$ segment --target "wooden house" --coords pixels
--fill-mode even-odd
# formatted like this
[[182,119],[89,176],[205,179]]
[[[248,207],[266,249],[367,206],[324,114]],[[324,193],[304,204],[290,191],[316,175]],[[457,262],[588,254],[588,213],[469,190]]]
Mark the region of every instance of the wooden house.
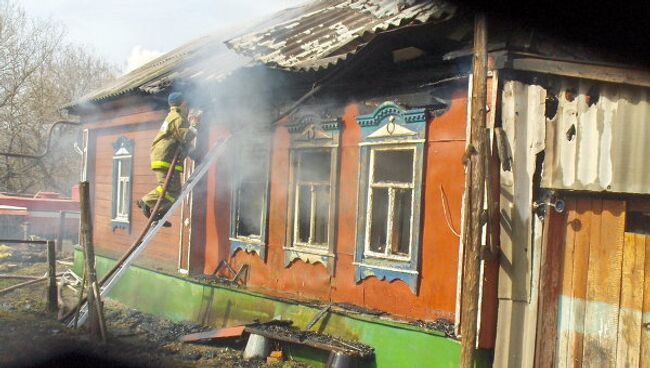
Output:
[[[461,280],[463,272],[462,216],[469,109],[472,15],[446,2],[316,2],[285,11],[234,36],[209,36],[181,47],[149,63],[68,107],[84,124],[84,179],[91,183],[94,238],[100,274],[131,245],[146,222],[134,201],[156,186],[149,164],[149,146],[166,114],[166,95],[174,89],[185,92],[195,106],[206,111],[196,146],[205,148],[229,135],[226,151],[172,217],[172,228],[162,230],[110,296],[148,312],[219,326],[283,317],[303,328],[322,305],[334,303],[329,315],[315,327],[321,332],[369,344],[376,349],[373,364],[383,367],[458,366]],[[648,73],[618,66],[597,66],[589,56],[569,59],[553,48],[552,40],[496,31],[490,50],[487,106],[491,152],[488,203],[487,249],[482,266],[479,335],[479,365],[509,367],[562,365],[570,357],[590,357],[603,347],[616,358],[636,354],[618,341],[627,333],[619,327],[633,322],[632,344],[643,352],[642,304],[650,298],[631,286],[643,280],[642,235],[630,235],[647,229],[647,175],[633,172],[645,160],[650,132],[644,129]],[[239,288],[217,282],[214,276],[232,277],[227,268],[246,271]],[[607,317],[598,313],[596,301],[611,304]],[[288,116],[277,117],[296,100],[301,104]]]

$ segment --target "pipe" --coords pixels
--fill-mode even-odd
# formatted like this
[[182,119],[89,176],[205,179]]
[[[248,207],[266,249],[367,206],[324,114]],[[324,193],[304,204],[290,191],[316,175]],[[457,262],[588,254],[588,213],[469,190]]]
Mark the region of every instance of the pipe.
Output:
[[29,240],[9,239],[0,239],[0,243],[9,244],[43,244],[43,245],[47,244],[47,240]]
[[0,152],[0,155],[8,157],[22,158],[35,159],[41,159],[47,155],[49,151],[51,139],[52,134],[55,127],[59,125],[68,125],[79,126],[82,124],[79,122],[65,120],[61,120],[53,123],[48,129],[46,142],[45,149],[42,153],[38,154],[28,154],[5,152]]
[[[49,276],[46,276],[28,281],[11,286],[0,290],[0,296],[17,289],[27,286],[42,282],[48,280]],[[60,273],[55,275],[58,277],[60,276],[64,273]]]

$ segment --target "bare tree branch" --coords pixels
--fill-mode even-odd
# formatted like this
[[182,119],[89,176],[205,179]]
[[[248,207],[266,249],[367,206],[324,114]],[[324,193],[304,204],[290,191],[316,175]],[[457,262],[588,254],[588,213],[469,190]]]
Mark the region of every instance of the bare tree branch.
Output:
[[[0,151],[11,152],[38,152],[45,142],[48,125],[54,121],[68,118],[59,107],[80,97],[115,77],[116,68],[81,48],[67,44],[64,40],[65,29],[51,21],[32,20],[17,3],[11,0],[0,0]],[[74,152],[73,145],[77,138],[76,131],[68,129],[60,129],[54,136],[52,154],[38,161],[3,157],[0,161],[0,191],[25,193],[29,191],[52,190],[68,192],[72,185],[77,181],[80,164],[78,155]]]

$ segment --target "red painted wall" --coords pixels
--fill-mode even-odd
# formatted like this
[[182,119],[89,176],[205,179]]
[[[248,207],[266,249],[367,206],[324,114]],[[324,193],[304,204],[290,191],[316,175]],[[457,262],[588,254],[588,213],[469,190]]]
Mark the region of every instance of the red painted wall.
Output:
[[[88,179],[91,185],[93,228],[93,237],[97,254],[118,258],[130,247],[146,224],[146,219],[139,208],[135,205],[135,201],[157,186],[156,178],[150,168],[150,146],[166,114],[166,111],[151,111],[151,107],[145,104],[135,105],[130,100],[124,108],[116,107],[110,113],[99,115],[99,118],[92,121],[84,120],[85,126],[89,128],[89,148]],[[112,162],[113,150],[112,145],[121,135],[135,141],[133,159],[131,226],[130,230],[120,229],[112,229],[111,223],[112,177]],[[171,220],[172,228],[163,228],[135,264],[161,271],[177,272],[180,218],[178,213],[174,213]]]
[[[335,272],[332,276],[322,264],[311,265],[297,259],[285,268],[283,249],[286,233],[289,167],[289,133],[285,127],[278,127],[273,135],[268,212],[267,260],[263,261],[259,256],[239,251],[231,257],[229,249],[230,186],[227,157],[220,159],[210,170],[203,183],[206,193],[195,196],[195,204],[191,268],[195,272],[213,273],[220,260],[226,259],[236,268],[243,264],[250,265],[248,288],[268,294],[293,298],[350,303],[370,309],[377,309],[405,318],[430,320],[445,318],[453,321],[455,316],[458,269],[459,238],[451,231],[460,232],[462,195],[464,183],[464,173],[462,159],[464,153],[467,104],[466,92],[461,90],[453,96],[450,107],[443,115],[429,118],[423,191],[420,284],[417,296],[399,279],[391,283],[371,277],[358,283],[354,281],[353,259],[356,241],[360,129],[356,122],[360,105],[352,102],[344,108],[339,162]],[[132,207],[132,231],[110,229],[111,206],[112,142],[122,135],[135,140],[133,191],[134,201],[157,185],[149,166],[149,146],[165,114],[144,104],[135,106],[131,100],[123,110],[114,106],[111,114],[104,114],[85,125],[91,129],[88,173],[93,197],[94,239],[99,254],[117,257],[131,244],[146,223],[138,207]],[[177,271],[180,220],[177,213],[172,218],[173,227],[162,231],[137,263],[146,267],[172,273]],[[213,129],[209,140],[213,142],[228,132]],[[447,202],[451,221],[448,225],[442,203]],[[200,225],[204,214],[205,226]]]
[[270,183],[267,259],[265,263],[258,255],[239,251],[232,257],[228,256],[229,206],[230,192],[222,169],[212,168],[207,189],[206,244],[201,254],[205,259],[205,273],[212,273],[220,259],[228,259],[237,269],[242,263],[250,266],[249,287],[269,294],[299,298],[351,303],[367,308],[380,310],[399,316],[415,319],[428,319],[445,318],[453,320],[456,302],[459,240],[447,226],[441,200],[441,187],[449,206],[452,227],[459,233],[461,220],[460,211],[464,180],[462,157],[464,153],[467,100],[465,91],[459,91],[454,96],[449,110],[440,116],[429,119],[426,151],[426,169],[424,187],[421,282],[418,295],[414,294],[405,283],[398,280],[390,283],[371,277],[357,284],[354,280],[353,260],[356,241],[357,200],[359,167],[359,145],[360,129],[355,119],[359,113],[357,104],[352,103],[345,107],[339,166],[337,215],[338,227],[337,231],[335,272],[332,277],[322,264],[311,265],[297,259],[286,268],[282,246],[285,242],[287,210],[287,189],[289,174],[289,134],[283,126],[274,132]]

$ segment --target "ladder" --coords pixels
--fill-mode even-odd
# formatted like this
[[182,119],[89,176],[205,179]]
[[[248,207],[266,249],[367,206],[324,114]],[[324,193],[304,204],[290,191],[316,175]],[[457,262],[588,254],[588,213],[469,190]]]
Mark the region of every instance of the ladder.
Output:
[[[139,245],[135,249],[103,284],[100,288],[100,296],[103,297],[115,286],[125,273],[128,268],[138,257],[150,243],[175,210],[182,205],[183,200],[192,190],[201,178],[206,174],[210,167],[220,156],[223,152],[230,137],[226,137],[218,141],[213,145],[205,156],[205,158],[195,169],[191,176],[187,179],[182,188],[181,193],[176,200],[162,218],[157,221],[152,223],[152,227],[147,231]],[[84,325],[88,317],[88,304],[87,302],[80,306],[77,326]],[[71,328],[74,327],[74,318],[66,325]]]

